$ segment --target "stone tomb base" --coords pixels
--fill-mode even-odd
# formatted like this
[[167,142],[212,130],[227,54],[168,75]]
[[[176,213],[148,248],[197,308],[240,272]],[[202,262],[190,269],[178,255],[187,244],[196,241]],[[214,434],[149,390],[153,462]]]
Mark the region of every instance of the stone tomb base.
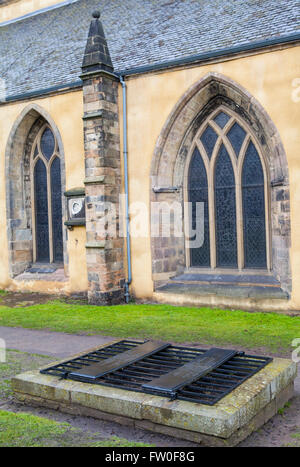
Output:
[[93,417],[160,433],[208,446],[233,446],[239,443],[269,420],[293,396],[293,386],[297,371],[297,365],[288,359],[274,358],[273,361],[213,406],[210,406],[178,400],[170,401],[166,398],[97,385],[67,380],[62,380],[57,377],[41,374],[37,371],[30,371],[19,375],[12,379],[12,383],[15,396],[21,403],[47,407],[69,413]]

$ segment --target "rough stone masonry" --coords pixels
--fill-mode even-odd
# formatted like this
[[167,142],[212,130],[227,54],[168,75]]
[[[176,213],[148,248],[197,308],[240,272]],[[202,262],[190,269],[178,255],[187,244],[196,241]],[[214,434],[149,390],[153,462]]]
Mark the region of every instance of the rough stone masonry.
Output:
[[124,293],[123,239],[119,234],[119,198],[121,183],[119,120],[118,115],[118,78],[113,72],[113,68],[100,18],[100,13],[95,11],[91,23],[82,68],[84,116],[85,179],[86,195],[86,252],[88,275],[88,299],[90,304],[102,305],[115,304],[123,301]]

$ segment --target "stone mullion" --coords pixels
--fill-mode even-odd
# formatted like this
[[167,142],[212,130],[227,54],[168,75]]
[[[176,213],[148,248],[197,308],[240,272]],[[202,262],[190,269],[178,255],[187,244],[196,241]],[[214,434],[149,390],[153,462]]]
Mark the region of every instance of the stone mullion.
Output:
[[32,230],[33,250],[33,262],[36,262],[36,255],[37,257],[36,250],[36,218],[35,213],[36,215],[35,208],[35,199],[34,178],[34,168],[36,163],[39,158],[39,154],[35,160],[36,161],[31,160],[30,167],[31,188],[32,211]]
[[45,164],[47,177],[47,192],[48,214],[48,226],[49,248],[49,263],[53,263],[53,234],[52,213],[52,207],[51,186],[51,176],[50,171],[51,167],[47,160],[47,164]]

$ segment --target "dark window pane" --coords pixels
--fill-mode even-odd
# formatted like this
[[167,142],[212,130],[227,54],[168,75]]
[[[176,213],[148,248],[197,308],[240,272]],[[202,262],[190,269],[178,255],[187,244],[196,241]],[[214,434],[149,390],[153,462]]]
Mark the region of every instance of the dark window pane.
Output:
[[196,228],[196,202],[204,202],[204,242],[202,246],[198,248],[190,248],[190,260],[191,266],[206,267],[210,267],[210,252],[209,229],[208,197],[208,190],[206,170],[201,156],[197,148],[195,149],[190,163],[188,183],[188,192],[189,202],[192,202],[192,221],[191,226],[194,231]]
[[239,153],[245,138],[246,134],[246,132],[241,127],[238,123],[234,123],[230,130],[227,134],[227,136],[235,152],[237,157],[239,156]]
[[33,157],[34,159],[38,154],[38,149],[37,144],[36,144]]
[[227,123],[230,119],[230,117],[222,111],[214,118],[214,120],[218,125],[219,127],[223,129]]
[[216,163],[215,172],[215,212],[216,234],[217,267],[237,267],[237,244],[236,221],[236,206],[235,183],[235,179],[233,169],[230,158],[223,143],[219,151]]
[[48,128],[46,128],[42,135],[40,144],[41,146],[41,150],[44,156],[49,160],[51,157],[54,151],[55,143],[54,137],[52,131]]
[[55,262],[63,261],[63,249],[62,226],[62,206],[61,181],[60,160],[57,156],[53,162],[51,166],[51,191],[52,213],[52,224],[53,246],[53,258]]
[[260,158],[254,145],[252,141],[250,141],[246,153],[243,168],[242,177],[242,181],[243,185],[248,186],[252,185],[255,186],[264,184],[264,176]]
[[36,229],[36,243],[37,261],[48,262],[49,260],[49,237],[48,214],[47,180],[46,169],[45,165],[41,159],[39,159],[36,164],[34,170],[34,181],[35,203]]
[[250,141],[245,157],[242,174],[243,211],[244,233],[244,246],[245,268],[266,268],[266,236],[265,213],[264,178],[263,171],[260,159],[254,144]]
[[201,138],[200,139],[206,151],[209,158],[211,158],[213,150],[215,146],[216,140],[217,142],[218,137],[214,130],[209,126],[208,126],[202,134]]

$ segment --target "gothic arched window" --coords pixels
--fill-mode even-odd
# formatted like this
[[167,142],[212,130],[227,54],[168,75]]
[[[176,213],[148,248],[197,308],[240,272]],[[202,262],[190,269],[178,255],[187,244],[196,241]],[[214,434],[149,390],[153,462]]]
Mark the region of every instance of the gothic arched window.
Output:
[[269,217],[268,208],[268,174],[265,162],[261,154],[254,134],[245,122],[236,114],[225,107],[221,106],[211,114],[209,118],[203,123],[195,137],[188,160],[187,181],[187,201],[192,202],[190,225],[194,231],[196,223],[196,202],[204,202],[204,241],[202,245],[194,247],[189,242],[188,255],[188,266],[209,268],[256,269],[265,269],[270,270],[269,237],[268,222]]
[[192,203],[192,209],[191,213],[192,217],[192,228],[194,231],[196,227],[195,223],[196,211],[196,202],[204,202],[204,243],[202,248],[195,248],[191,249],[191,263],[209,267],[210,265],[210,249],[209,226],[208,197],[208,187],[206,170],[201,156],[197,147],[195,149],[189,167],[189,176],[188,181],[189,185],[188,189],[189,191],[189,199]]
[[63,262],[62,214],[62,202],[60,157],[57,142],[51,129],[46,123],[40,130],[33,145],[30,164],[31,168],[32,192],[33,207],[32,212],[33,238],[33,258],[34,262]]

